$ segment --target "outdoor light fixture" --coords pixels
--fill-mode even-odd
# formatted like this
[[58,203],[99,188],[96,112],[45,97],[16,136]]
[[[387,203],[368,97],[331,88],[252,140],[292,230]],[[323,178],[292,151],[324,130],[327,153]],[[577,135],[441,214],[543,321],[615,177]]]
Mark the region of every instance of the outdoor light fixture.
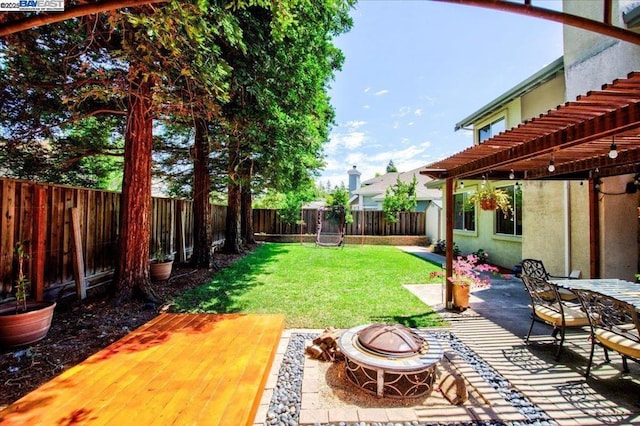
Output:
[[462,181],[460,181],[459,186],[462,190],[464,187],[464,182]]
[[548,169],[549,172],[554,172],[555,170],[554,160],[553,157],[552,157],[549,162]]
[[600,178],[596,178],[594,184],[594,189],[599,192],[602,182]]
[[610,150],[608,154],[609,158],[614,159],[618,157],[617,145],[616,144],[614,140],[614,138],[612,138],[612,142],[610,148]]
[[482,179],[481,186],[484,188],[486,185],[486,176],[484,175],[482,175]]
[[521,189],[520,186],[519,182],[516,182],[515,186],[515,190],[518,191]]
[[513,180],[515,178],[515,174],[513,169],[510,169],[509,178],[511,180]]

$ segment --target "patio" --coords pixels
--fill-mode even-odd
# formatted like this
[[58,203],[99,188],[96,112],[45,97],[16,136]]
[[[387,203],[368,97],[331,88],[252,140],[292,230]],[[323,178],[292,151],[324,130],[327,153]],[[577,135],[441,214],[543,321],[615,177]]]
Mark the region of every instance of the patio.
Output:
[[[509,280],[495,279],[491,288],[473,294],[470,309],[462,313],[446,311],[442,303],[445,290],[438,285],[406,285],[407,289],[432,306],[451,322],[451,326],[441,331],[445,335],[450,331],[455,338],[448,340],[476,355],[473,361],[457,355],[450,364],[463,373],[470,391],[475,393],[476,402],[459,407],[449,405],[438,395],[432,395],[433,401],[412,407],[385,406],[381,405],[368,407],[360,402],[352,403],[324,397],[316,386],[318,378],[331,377],[326,368],[303,356],[304,342],[321,330],[286,330],[279,347],[254,425],[272,424],[274,407],[270,407],[274,390],[278,385],[278,370],[288,351],[296,352],[303,361],[304,379],[298,392],[301,399],[299,424],[379,423],[424,424],[443,424],[476,422],[518,424],[634,424],[640,422],[640,365],[630,362],[630,374],[622,373],[620,356],[611,353],[612,363],[605,365],[602,350],[596,351],[592,376],[587,382],[584,377],[589,347],[586,332],[568,332],[561,361],[554,361],[555,346],[551,344],[551,327],[536,322],[529,347],[523,343],[530,321],[529,299],[519,278],[513,277]],[[408,251],[441,263],[444,259],[419,247],[404,247]],[[484,398],[488,404],[476,403]]]

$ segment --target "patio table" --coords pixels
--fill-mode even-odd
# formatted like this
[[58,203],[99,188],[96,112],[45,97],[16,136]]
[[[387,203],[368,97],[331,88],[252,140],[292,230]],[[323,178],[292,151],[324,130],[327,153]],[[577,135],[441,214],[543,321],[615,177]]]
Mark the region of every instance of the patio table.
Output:
[[559,280],[551,280],[550,282],[558,287],[570,290],[586,290],[599,293],[632,304],[636,310],[640,312],[640,284],[623,280],[606,278],[604,279],[581,279]]

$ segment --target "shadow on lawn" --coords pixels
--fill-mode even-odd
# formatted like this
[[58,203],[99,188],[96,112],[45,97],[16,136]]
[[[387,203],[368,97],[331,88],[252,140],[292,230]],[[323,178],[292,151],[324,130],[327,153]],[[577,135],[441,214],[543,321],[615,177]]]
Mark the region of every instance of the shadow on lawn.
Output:
[[438,313],[432,311],[419,314],[402,316],[403,315],[394,315],[374,317],[371,319],[375,321],[388,324],[400,324],[411,328],[422,327],[432,327],[441,325],[442,321]]
[[234,297],[257,285],[256,276],[262,274],[266,265],[277,260],[278,255],[286,252],[286,248],[280,245],[261,244],[251,253],[229,267],[215,273],[209,282],[201,286],[189,290],[176,299],[171,309],[174,312],[236,313],[241,311],[241,307],[236,305]]

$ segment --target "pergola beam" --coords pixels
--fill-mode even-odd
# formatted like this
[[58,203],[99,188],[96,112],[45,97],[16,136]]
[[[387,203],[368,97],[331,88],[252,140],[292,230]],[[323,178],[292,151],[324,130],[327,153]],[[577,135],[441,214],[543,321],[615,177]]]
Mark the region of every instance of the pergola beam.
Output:
[[532,6],[530,1],[525,0],[523,4],[502,0],[431,0],[434,1],[452,3],[480,7],[514,13],[552,21],[594,32],[629,42],[635,44],[640,45],[640,34],[615,26],[611,24],[611,0],[603,0],[603,22],[590,19],[575,15],[544,8]]

